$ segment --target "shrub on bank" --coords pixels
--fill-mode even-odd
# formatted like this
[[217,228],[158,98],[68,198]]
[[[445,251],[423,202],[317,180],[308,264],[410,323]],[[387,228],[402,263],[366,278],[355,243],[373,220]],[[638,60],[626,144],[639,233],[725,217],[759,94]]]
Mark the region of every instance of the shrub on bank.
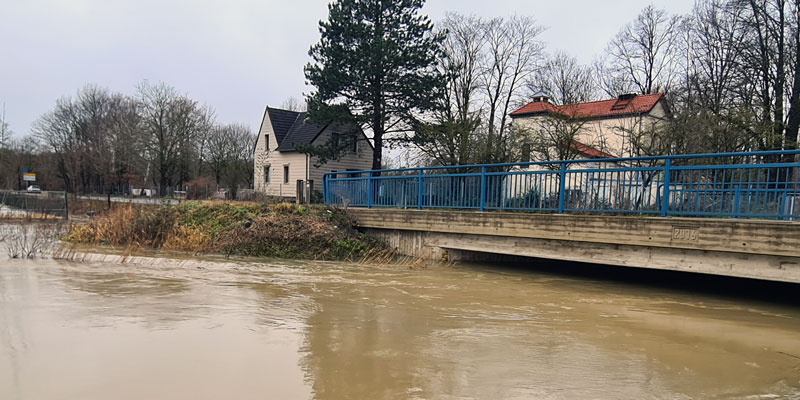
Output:
[[312,259],[345,260],[359,259],[371,250],[384,248],[382,243],[361,234],[353,228],[353,221],[341,211],[318,207],[297,207],[291,204],[223,203],[204,203],[192,202],[174,206],[163,206],[146,208],[124,207],[115,208],[88,224],[75,226],[67,237],[68,241],[75,243],[176,250],[233,255]]

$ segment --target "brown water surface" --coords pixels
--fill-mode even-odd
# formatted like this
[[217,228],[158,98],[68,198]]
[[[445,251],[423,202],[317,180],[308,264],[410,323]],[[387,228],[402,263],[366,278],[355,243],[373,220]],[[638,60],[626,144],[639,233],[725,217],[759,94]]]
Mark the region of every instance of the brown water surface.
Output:
[[131,399],[170,398],[193,399],[569,399],[800,398],[800,309],[793,306],[670,290],[664,288],[474,265],[413,271],[332,263],[156,263],[146,266],[114,263],[4,260],[0,262],[0,399]]

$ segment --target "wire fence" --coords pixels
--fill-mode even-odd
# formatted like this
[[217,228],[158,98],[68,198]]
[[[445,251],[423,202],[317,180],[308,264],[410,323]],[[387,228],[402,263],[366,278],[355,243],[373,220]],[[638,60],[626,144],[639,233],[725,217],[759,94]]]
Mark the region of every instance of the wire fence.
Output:
[[325,204],[355,207],[434,208],[457,209],[541,211],[560,213],[644,214],[658,216],[677,216],[788,219],[800,218],[800,150],[732,153],[517,163],[417,168],[325,174],[323,185]]
[[29,193],[25,191],[4,191],[0,190],[0,217],[7,218],[57,219],[68,219],[68,207],[67,198],[64,192],[56,192],[52,191],[37,193]]

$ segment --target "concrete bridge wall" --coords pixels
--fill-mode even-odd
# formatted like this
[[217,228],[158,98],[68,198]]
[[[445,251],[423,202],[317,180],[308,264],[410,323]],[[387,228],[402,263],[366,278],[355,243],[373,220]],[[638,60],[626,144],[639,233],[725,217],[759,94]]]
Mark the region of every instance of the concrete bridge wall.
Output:
[[675,218],[516,213],[378,209],[349,209],[350,213],[368,234],[382,237],[404,254],[440,259],[445,255],[450,260],[464,259],[475,253],[522,256],[643,268],[681,271],[800,283],[800,223],[792,222],[726,219]]

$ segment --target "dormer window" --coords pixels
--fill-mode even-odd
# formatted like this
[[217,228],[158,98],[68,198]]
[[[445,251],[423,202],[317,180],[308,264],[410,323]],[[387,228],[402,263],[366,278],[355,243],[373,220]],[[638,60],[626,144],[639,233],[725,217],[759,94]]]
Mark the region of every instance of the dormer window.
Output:
[[264,136],[265,142],[265,151],[269,151],[269,134],[265,134]]
[[626,108],[637,95],[634,93],[625,93],[627,94],[622,94],[618,96],[617,100],[611,108],[612,111],[622,110]]

